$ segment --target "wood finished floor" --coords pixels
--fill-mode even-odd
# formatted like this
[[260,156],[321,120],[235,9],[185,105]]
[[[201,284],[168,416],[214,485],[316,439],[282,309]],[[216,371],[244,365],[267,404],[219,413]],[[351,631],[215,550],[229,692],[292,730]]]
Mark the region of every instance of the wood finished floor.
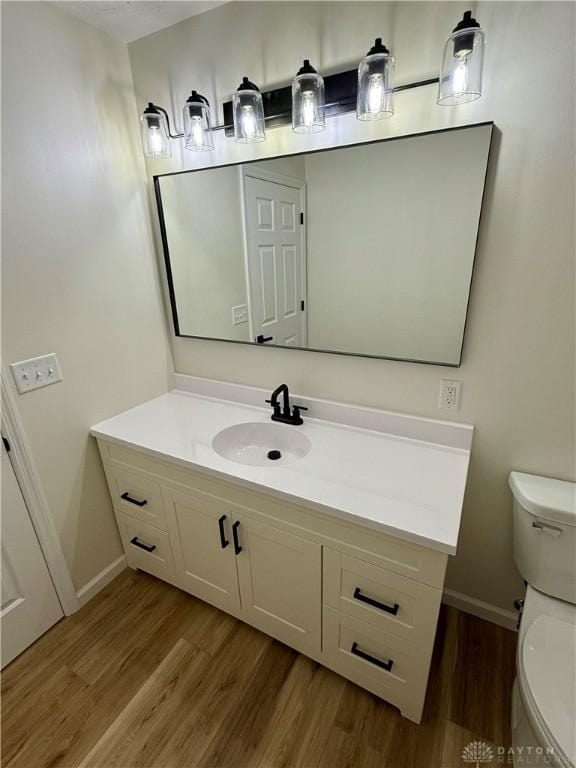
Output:
[[466,768],[460,757],[465,744],[477,738],[503,747],[509,744],[509,710],[515,658],[516,634],[451,608],[442,607],[423,723],[418,726],[402,718],[394,708],[278,642],[198,600],[143,573],[127,570],[74,616],[62,620],[2,672],[2,765],[6,768],[216,768]]

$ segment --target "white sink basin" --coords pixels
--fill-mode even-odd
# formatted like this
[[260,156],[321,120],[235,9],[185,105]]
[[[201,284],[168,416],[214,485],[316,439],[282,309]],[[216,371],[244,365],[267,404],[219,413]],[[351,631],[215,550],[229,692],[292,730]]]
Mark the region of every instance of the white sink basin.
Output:
[[307,455],[311,447],[311,441],[295,427],[287,425],[272,423],[242,423],[227,428],[219,432],[212,441],[212,448],[222,457],[241,464],[257,466],[274,466],[290,464],[297,461]]

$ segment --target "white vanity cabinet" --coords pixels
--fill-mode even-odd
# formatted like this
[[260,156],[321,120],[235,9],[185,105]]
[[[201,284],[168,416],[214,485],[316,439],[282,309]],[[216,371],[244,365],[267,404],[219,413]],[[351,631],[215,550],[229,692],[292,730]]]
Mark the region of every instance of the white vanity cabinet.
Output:
[[[165,486],[162,491],[173,550],[178,583],[182,588],[222,609],[240,616],[253,625],[303,652],[319,653],[321,649],[321,548],[319,544],[255,519],[258,513],[222,498],[198,491],[177,491]],[[233,490],[222,488],[223,495]]]
[[239,618],[327,666],[398,707],[406,717],[418,723],[421,718],[448,555],[315,510],[299,503],[290,503],[269,493],[257,491],[98,437],[100,449],[129,566],[157,576]]
[[232,520],[229,509],[223,500],[189,490],[182,491],[164,487],[162,491],[173,549],[178,585],[187,591],[228,612],[235,613],[240,611],[241,605],[235,554],[231,539]]
[[242,551],[236,556],[242,606],[242,616],[247,622],[302,652],[314,656],[321,654],[321,627],[322,549],[321,545],[304,537],[301,532],[290,533],[271,524],[261,522],[247,513],[234,520],[238,524]]

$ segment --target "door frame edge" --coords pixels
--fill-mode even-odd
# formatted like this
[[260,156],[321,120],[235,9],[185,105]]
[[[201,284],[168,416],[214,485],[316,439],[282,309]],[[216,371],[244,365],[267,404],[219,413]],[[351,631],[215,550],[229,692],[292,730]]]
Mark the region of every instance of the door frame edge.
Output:
[[69,616],[81,608],[64,555],[53,517],[30,452],[28,448],[25,434],[14,398],[8,387],[9,372],[2,362],[1,389],[1,415],[2,431],[10,443],[10,459],[41,549],[64,614]]

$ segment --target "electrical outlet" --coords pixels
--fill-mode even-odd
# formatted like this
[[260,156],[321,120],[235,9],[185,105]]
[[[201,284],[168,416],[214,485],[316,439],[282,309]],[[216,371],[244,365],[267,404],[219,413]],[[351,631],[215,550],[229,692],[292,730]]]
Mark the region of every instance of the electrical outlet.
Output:
[[459,410],[462,390],[462,382],[457,380],[442,379],[440,383],[439,405],[438,407],[442,409]]
[[232,319],[233,325],[236,325],[248,322],[248,308],[246,304],[232,307]]
[[55,353],[50,354],[13,363],[10,366],[19,393],[23,393],[53,384],[62,380],[62,375],[60,369],[58,360]]

